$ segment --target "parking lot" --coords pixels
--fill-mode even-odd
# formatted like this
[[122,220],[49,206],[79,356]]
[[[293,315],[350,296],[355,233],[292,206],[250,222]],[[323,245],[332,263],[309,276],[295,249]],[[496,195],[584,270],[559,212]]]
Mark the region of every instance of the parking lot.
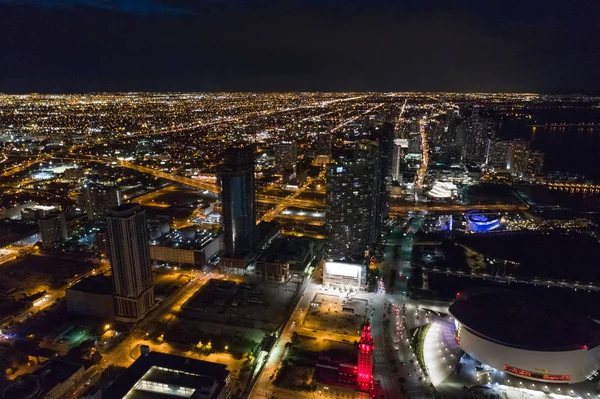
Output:
[[303,322],[303,327],[310,330],[325,331],[331,333],[358,336],[362,324],[364,323],[367,309],[367,301],[363,299],[349,298],[346,299],[336,295],[321,293],[317,293],[311,303],[311,307],[308,311]]

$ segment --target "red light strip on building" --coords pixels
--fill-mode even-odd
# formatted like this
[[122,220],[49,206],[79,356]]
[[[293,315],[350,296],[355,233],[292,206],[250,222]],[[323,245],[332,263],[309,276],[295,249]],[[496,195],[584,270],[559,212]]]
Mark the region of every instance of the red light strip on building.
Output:
[[504,371],[517,375],[533,378],[546,380],[553,381],[569,381],[571,376],[567,375],[555,375],[536,372],[521,369],[508,365],[504,365]]

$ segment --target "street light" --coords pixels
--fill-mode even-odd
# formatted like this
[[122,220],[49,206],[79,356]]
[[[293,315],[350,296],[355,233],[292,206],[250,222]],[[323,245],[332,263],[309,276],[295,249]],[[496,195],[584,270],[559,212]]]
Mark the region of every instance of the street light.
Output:
[[105,324],[104,326],[104,330],[106,330],[110,329],[111,325],[109,324]]

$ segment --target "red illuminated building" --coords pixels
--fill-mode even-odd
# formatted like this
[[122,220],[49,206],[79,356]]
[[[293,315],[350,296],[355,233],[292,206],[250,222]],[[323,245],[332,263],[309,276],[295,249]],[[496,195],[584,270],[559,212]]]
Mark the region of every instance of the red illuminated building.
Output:
[[320,356],[315,369],[313,379],[317,384],[319,395],[323,398],[329,398],[346,397],[356,399],[367,399],[372,397],[373,387],[373,351],[374,347],[370,324],[367,322],[363,327],[360,341],[358,345],[358,353],[354,352],[349,356],[330,351]]
[[357,378],[357,388],[362,391],[370,391],[373,379],[373,352],[374,350],[373,339],[371,335],[371,327],[368,321],[364,326],[359,344]]

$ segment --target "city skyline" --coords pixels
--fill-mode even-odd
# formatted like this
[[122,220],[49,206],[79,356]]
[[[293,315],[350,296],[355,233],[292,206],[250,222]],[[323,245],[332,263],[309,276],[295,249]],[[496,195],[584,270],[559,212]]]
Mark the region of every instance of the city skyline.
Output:
[[600,391],[600,308],[600,228],[600,97],[579,95],[419,93],[193,93],[101,93],[86,95],[0,95],[0,343],[0,397],[51,396],[61,399],[132,397],[207,397],[211,399],[414,398],[478,399],[483,391],[489,399],[533,397],[595,397]]

